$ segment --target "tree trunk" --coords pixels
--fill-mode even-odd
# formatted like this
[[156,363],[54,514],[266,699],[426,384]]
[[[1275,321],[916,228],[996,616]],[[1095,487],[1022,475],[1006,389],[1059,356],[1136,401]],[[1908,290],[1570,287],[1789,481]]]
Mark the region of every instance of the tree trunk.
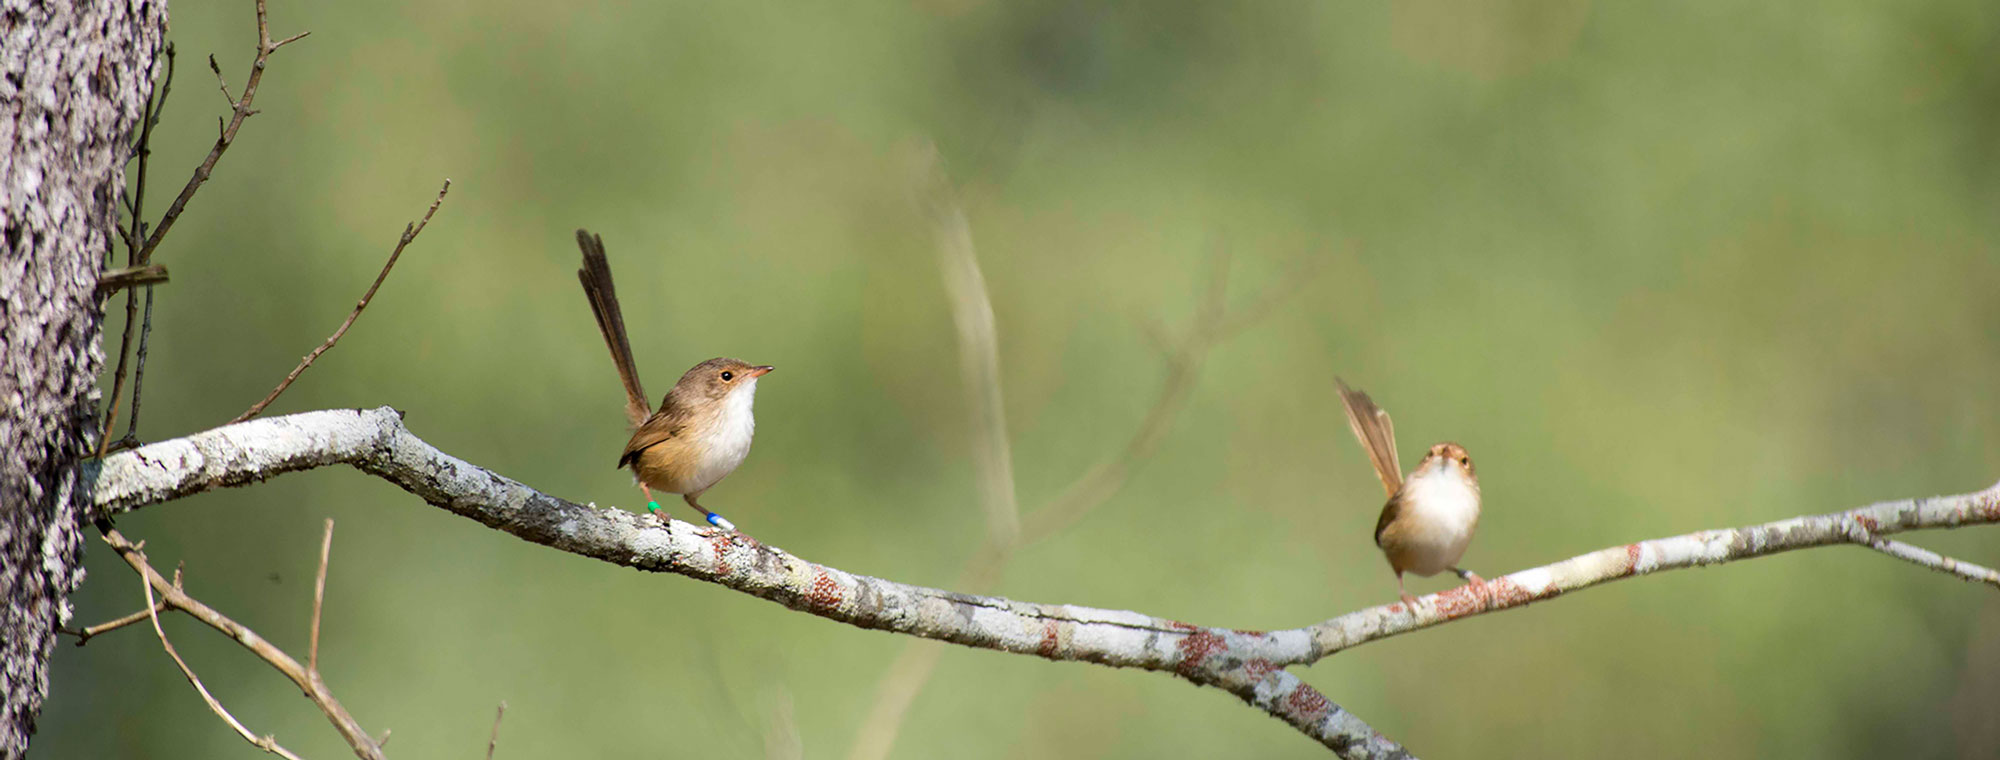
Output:
[[165,0],[0,1],[0,182],[0,391],[0,759],[24,756],[48,686],[47,668],[57,625],[68,620],[68,595],[82,579],[81,499],[76,467],[94,438],[102,311],[94,287],[112,243],[125,167],[156,74],[166,26]]

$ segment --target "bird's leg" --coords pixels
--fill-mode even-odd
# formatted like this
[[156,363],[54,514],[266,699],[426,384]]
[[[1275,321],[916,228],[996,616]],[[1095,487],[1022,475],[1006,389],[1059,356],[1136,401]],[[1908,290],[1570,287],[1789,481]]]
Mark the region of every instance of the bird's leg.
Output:
[[668,518],[658,515],[657,511],[658,507],[657,502],[649,486],[643,483],[638,483],[647,501],[648,514],[656,518],[664,524]]
[[1402,570],[1395,573],[1398,586],[1398,591],[1400,599],[1406,604],[1414,606],[1416,599],[1405,590]]
[[718,514],[711,511],[699,504],[697,499],[702,492],[694,492],[683,495],[685,502],[702,513],[709,524],[727,531],[734,533],[738,532],[735,527],[730,521]]

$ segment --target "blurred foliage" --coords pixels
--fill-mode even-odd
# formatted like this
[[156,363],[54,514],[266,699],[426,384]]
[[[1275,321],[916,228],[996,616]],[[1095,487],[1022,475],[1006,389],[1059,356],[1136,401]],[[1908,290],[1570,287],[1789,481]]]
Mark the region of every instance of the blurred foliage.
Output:
[[[1066,533],[1021,555],[998,591],[1247,628],[1291,627],[1393,598],[1393,581],[1368,538],[1381,494],[1330,390],[1338,373],[1393,411],[1406,457],[1440,438],[1464,442],[1478,461],[1489,509],[1468,565],[1493,575],[1632,540],[1984,486],[2000,475],[2000,256],[2000,9],[1989,2],[1635,5],[1564,1],[1247,4],[945,0],[881,3],[273,2],[273,33],[314,32],[276,56],[244,133],[158,254],[174,276],[160,291],[141,436],[153,440],[215,426],[250,405],[335,326],[446,176],[454,192],[359,323],[270,412],[393,404],[429,442],[555,495],[634,509],[639,496],[612,464],[624,434],[617,383],[573,277],[576,226],[604,233],[651,392],[712,354],[768,362],[755,455],[706,500],[763,540],[851,571],[946,586],[982,537],[953,334],[910,157],[934,140],[959,186],[998,312],[1007,409],[1023,506],[1031,509],[1123,442],[1157,393],[1165,369],[1142,326],[1185,323],[1215,244],[1232,251],[1239,297],[1317,257],[1306,291],[1213,355],[1167,442],[1118,495]],[[901,638],[839,626],[684,578],[638,574],[520,542],[434,509],[372,477],[333,468],[145,510],[120,522],[164,568],[184,559],[190,591],[284,646],[302,652],[321,519],[338,519],[322,661],[332,688],[401,757],[478,757],[499,700],[510,702],[496,757],[756,756],[793,734],[807,757],[842,757]],[[1364,647],[1300,672],[1332,698],[1425,756],[1990,757],[1996,750],[2000,600],[1986,590],[1857,549],[1832,548],[1652,578]],[[1324,756],[1323,750],[1231,697],[1155,675],[952,648],[913,708],[897,758]],[[143,627],[61,650],[36,748],[48,757],[259,757],[206,711]],[[223,105],[200,62],[212,50],[237,86],[255,40],[247,2],[175,3],[172,35],[185,59],[155,144],[156,210],[205,152]],[[170,617],[175,642],[245,723],[314,758],[349,754],[322,717],[282,679],[207,629]],[[138,608],[138,580],[98,545],[76,607],[84,624]],[[1976,563],[2000,563],[1992,528],[1912,537]]]

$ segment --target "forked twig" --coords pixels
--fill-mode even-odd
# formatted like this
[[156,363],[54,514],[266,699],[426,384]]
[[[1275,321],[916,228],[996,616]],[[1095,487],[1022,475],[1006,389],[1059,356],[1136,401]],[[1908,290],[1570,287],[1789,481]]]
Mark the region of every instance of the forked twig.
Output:
[[374,281],[345,320],[325,341],[305,356],[291,372],[261,400],[231,421],[232,423],[245,421],[259,414],[274,401],[310,366],[341,339],[371,301],[406,247],[421,233],[440,206],[452,183],[448,178],[443,184],[436,198],[419,221],[408,225]]
[[[148,614],[159,631],[155,606],[179,610],[219,631],[268,663],[297,685],[312,702],[317,705],[362,760],[381,760],[383,756],[379,743],[366,733],[327,688],[316,670],[310,670],[251,630],[186,594],[177,580],[170,582],[150,565],[141,545],[131,542],[104,520],[98,524],[102,537],[142,578],[147,587]],[[206,701],[248,740],[261,748],[292,758],[297,757],[283,751],[268,737],[257,739],[217,704],[161,633],[162,642]],[[160,595],[157,606],[153,599],[154,591]]]
[[[301,760],[298,756],[278,744],[272,735],[257,736],[223,706],[209,691],[166,636],[157,614],[160,604],[155,603],[153,591],[153,579],[156,574],[148,567],[141,574],[141,583],[147,603],[146,613],[161,644],[210,709],[220,717],[247,742],[267,752],[293,760]],[[135,545],[131,553],[144,563],[144,554]]]
[[171,611],[171,608],[159,603],[152,608],[137,611],[116,619],[81,629],[60,629],[58,632],[77,637],[76,646],[83,646],[93,637],[147,620],[153,611]]
[[1940,554],[1917,546],[1881,537],[1861,521],[1857,519],[1850,527],[1848,537],[1852,542],[1902,560],[1971,582],[2000,587],[2000,571]]
[[225,98],[229,100],[232,113],[227,125],[220,127],[218,137],[210,152],[178,195],[140,250],[135,264],[149,264],[152,255],[198,189],[209,179],[216,164],[231,145],[244,121],[257,112],[251,107],[271,55],[282,47],[307,36],[309,31],[275,42],[270,38],[265,0],[256,0],[255,4],[259,42],[257,51],[241,97],[231,97],[221,79],[220,67],[210,55],[210,66],[215,72]]

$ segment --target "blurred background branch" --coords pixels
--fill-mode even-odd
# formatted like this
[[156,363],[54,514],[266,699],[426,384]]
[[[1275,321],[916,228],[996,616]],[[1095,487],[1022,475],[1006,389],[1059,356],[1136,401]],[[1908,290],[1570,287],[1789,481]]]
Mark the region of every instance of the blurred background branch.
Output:
[[[931,214],[940,262],[958,331],[962,375],[974,404],[970,432],[989,516],[1000,513],[1001,519],[989,519],[986,539],[959,571],[954,588],[977,594],[989,593],[1019,550],[1058,534],[1118,492],[1137,463],[1154,453],[1189,398],[1208,354],[1216,344],[1247,328],[1304,285],[1312,273],[1302,270],[1270,292],[1253,295],[1242,310],[1228,309],[1229,254],[1221,244],[1211,244],[1209,273],[1199,298],[1193,322],[1178,339],[1156,328],[1151,337],[1165,356],[1167,373],[1158,396],[1127,443],[1085,471],[1029,517],[1023,531],[1018,515],[1009,438],[1005,430],[997,342],[989,295],[980,273],[968,221],[934,146],[926,151],[919,191]],[[848,753],[849,760],[879,760],[888,757],[916,698],[934,673],[944,648],[938,643],[917,638],[906,643],[884,673]]]

